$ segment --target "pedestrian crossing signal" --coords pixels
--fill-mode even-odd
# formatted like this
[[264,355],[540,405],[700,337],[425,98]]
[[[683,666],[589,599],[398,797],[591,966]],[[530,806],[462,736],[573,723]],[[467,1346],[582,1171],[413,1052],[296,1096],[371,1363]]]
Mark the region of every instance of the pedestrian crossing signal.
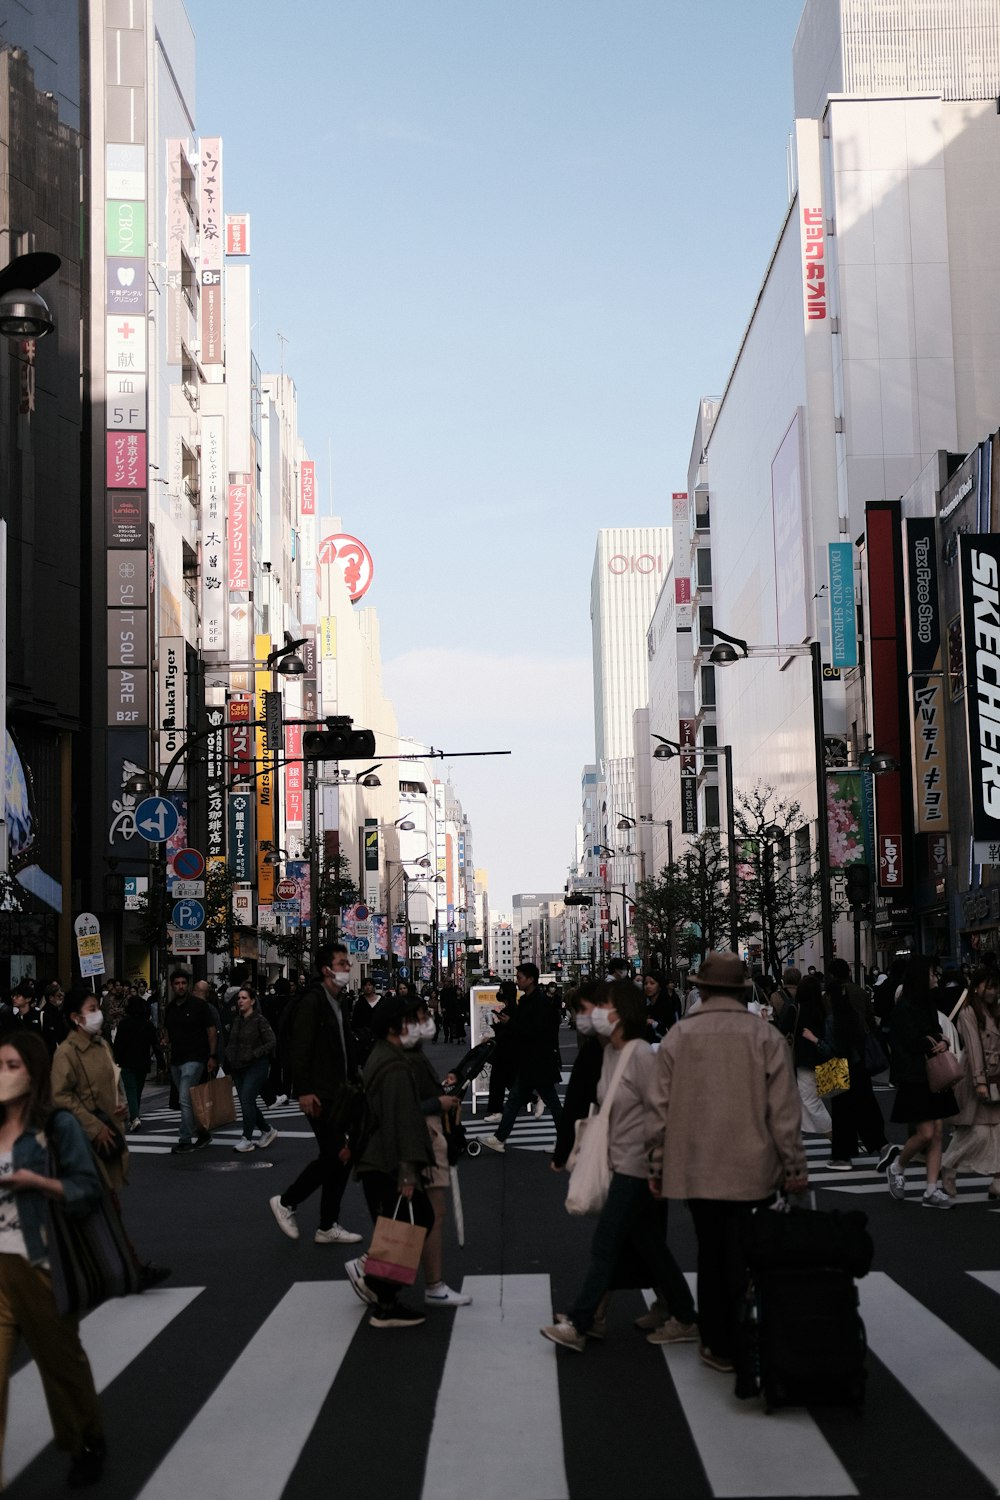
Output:
[[869,903],[871,892],[871,879],[869,867],[866,863],[855,863],[846,867],[846,891],[849,904],[852,908],[865,906]]

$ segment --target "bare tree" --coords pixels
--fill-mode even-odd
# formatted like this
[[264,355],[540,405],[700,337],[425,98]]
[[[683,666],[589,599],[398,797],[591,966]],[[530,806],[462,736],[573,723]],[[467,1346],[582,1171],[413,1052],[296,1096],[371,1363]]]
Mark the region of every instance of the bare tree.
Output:
[[764,970],[778,978],[789,955],[820,930],[820,877],[809,851],[808,826],[798,802],[780,799],[774,787],[759,781],[750,792],[737,791],[735,817],[737,837],[741,847],[740,898],[748,936],[759,932]]

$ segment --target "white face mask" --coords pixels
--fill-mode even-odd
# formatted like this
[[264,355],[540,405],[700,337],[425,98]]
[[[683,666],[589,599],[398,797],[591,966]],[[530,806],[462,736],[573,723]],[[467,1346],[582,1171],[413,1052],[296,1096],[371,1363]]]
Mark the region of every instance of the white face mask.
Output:
[[104,1021],[103,1012],[99,1010],[88,1013],[82,1017],[82,1029],[89,1035],[95,1035],[100,1033],[103,1027]]
[[433,1040],[436,1033],[436,1028],[433,1019],[429,1018],[418,1024],[417,1029],[420,1038],[425,1041]]
[[0,1103],[8,1103],[22,1097],[28,1093],[30,1088],[30,1078],[26,1071],[6,1070],[0,1073]]
[[596,1007],[591,1013],[593,1028],[597,1035],[606,1038],[610,1038],[618,1025],[618,1020],[611,1021],[611,1010]]
[[417,1046],[421,1038],[419,1026],[411,1025],[406,1028],[401,1034],[401,1043],[404,1049],[411,1049]]
[[594,1027],[592,1013],[581,1013],[576,1016],[576,1028],[578,1035],[590,1036],[594,1034]]
[[350,976],[349,972],[341,971],[332,971],[332,979],[334,984],[342,988],[347,986],[349,982]]

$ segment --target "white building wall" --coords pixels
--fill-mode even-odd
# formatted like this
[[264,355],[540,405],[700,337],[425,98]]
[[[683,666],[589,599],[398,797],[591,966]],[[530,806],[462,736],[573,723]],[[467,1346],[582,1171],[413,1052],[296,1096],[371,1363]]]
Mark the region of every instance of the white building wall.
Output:
[[671,534],[667,526],[600,530],[598,534],[591,589],[595,718],[595,746],[597,761],[632,755],[632,715],[647,702],[646,632],[659,588],[670,560]]

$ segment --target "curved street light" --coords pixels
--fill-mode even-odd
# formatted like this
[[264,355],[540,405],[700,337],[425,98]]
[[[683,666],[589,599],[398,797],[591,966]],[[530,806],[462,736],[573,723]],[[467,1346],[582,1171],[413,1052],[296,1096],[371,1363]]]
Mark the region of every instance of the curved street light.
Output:
[[739,901],[737,871],[737,856],[732,759],[732,747],[727,744],[711,747],[683,746],[653,732],[652,737],[659,742],[653,752],[653,758],[662,760],[675,758],[681,755],[689,756],[723,756],[725,768],[725,786],[726,792],[730,930],[730,944],[732,952],[739,954]]

